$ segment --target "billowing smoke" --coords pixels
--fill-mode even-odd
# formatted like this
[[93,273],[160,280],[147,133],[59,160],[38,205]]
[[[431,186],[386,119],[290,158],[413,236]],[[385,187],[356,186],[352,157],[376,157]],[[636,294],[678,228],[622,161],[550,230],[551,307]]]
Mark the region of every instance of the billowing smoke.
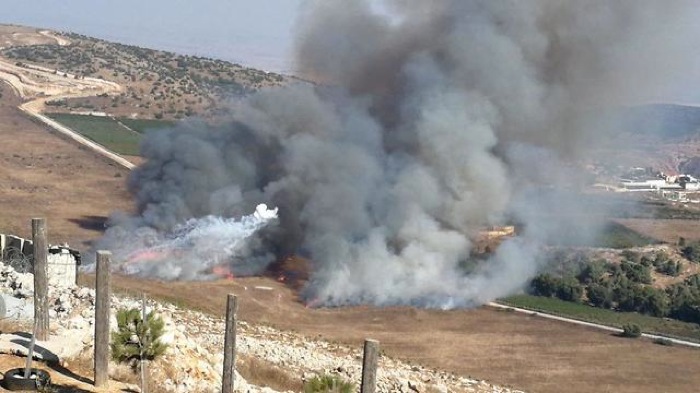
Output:
[[[124,221],[110,228],[108,234],[102,241],[107,247],[112,249],[120,271],[124,273],[168,279],[202,279],[233,275],[234,270],[239,274],[246,275],[253,274],[259,270],[251,261],[251,248],[256,244],[251,237],[259,230],[277,220],[277,209],[269,210],[265,204],[261,204],[256,207],[255,212],[240,219],[209,215],[199,218],[192,218],[168,231],[159,230],[145,225],[127,225]],[[263,266],[268,262],[264,259]]]
[[[606,128],[595,114],[608,107],[651,101],[674,91],[683,72],[691,70],[690,53],[697,6],[681,1],[500,1],[484,0],[392,1],[382,2],[325,0],[307,2],[299,22],[298,65],[304,76],[323,82],[316,86],[304,83],[258,93],[236,103],[232,122],[215,127],[190,121],[166,132],[149,133],[141,151],[147,162],[133,172],[128,183],[136,198],[139,216],[115,219],[101,245],[125,246],[113,235],[119,231],[170,233],[188,219],[212,215],[235,217],[250,213],[259,202],[279,207],[279,224],[258,231],[236,255],[234,270],[260,270],[278,257],[293,254],[309,257],[313,269],[303,297],[328,305],[367,303],[452,307],[478,304],[521,288],[538,270],[538,249],[564,233],[568,236],[594,237],[596,228],[591,212],[581,210],[576,198],[555,192],[583,184],[576,164],[605,137]],[[476,264],[471,258],[473,236],[482,228],[507,222],[519,223],[519,235],[502,243],[489,259]],[[191,265],[150,269],[148,273],[170,278],[201,276]]]

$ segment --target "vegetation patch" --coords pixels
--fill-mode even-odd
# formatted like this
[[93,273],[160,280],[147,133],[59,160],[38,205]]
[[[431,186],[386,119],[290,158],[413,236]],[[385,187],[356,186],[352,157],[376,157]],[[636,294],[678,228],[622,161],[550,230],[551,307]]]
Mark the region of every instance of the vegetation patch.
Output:
[[673,342],[671,340],[663,338],[657,338],[652,341],[656,344],[664,346],[673,346]]
[[303,384],[301,378],[292,375],[280,367],[261,359],[252,356],[244,355],[240,355],[239,361],[237,361],[236,368],[242,377],[249,383],[256,385],[269,387],[278,391],[293,391],[298,392],[303,390]]
[[352,393],[355,389],[354,384],[344,380],[336,375],[325,374],[321,376],[316,376],[305,383],[304,388],[304,393]]
[[659,242],[657,240],[643,235],[625,226],[615,222],[609,222],[605,227],[599,239],[599,244],[593,246],[613,248],[627,248],[644,246],[650,244],[655,244]]
[[69,98],[48,103],[57,112],[69,112],[75,109],[106,112],[127,118],[133,114],[146,118],[179,119],[196,115],[206,117],[225,115],[230,112],[229,103],[231,98],[244,96],[264,88],[286,84],[289,79],[279,74],[271,73],[216,59],[184,55],[109,42],[68,32],[65,36],[72,44],[64,46],[52,44],[17,46],[0,49],[0,54],[21,67],[37,65],[53,70],[55,74],[67,76],[73,74],[75,79],[98,78],[118,83],[125,88],[116,95],[103,94],[96,97]]
[[116,119],[130,129],[137,132],[142,134],[151,131],[160,129],[173,127],[177,122],[167,120],[149,119],[139,119],[123,118],[124,117]]
[[531,295],[516,295],[499,300],[500,304],[546,313],[578,320],[620,328],[626,324],[636,324],[643,332],[690,340],[688,341],[700,342],[700,328],[698,324],[640,314],[636,312],[622,312],[593,307],[583,304],[570,302],[558,299]]
[[139,155],[139,146],[142,136],[138,133],[130,130],[121,125],[118,121],[110,117],[53,113],[47,116],[99,144],[119,154],[126,155]]
[[640,326],[635,324],[624,324],[622,327],[623,332],[622,330],[621,337],[633,338],[637,338],[641,337],[642,332]]

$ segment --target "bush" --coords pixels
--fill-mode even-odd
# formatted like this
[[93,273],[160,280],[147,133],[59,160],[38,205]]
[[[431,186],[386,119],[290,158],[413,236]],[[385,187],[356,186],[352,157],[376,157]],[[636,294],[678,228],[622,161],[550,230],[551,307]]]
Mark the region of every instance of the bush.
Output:
[[676,262],[669,260],[664,263],[656,267],[656,271],[660,273],[675,277],[679,275],[682,271],[682,265],[680,261]]
[[674,343],[670,340],[665,338],[657,338],[652,341],[656,344],[657,344],[665,346],[672,346],[673,344]]
[[559,284],[559,280],[547,273],[536,276],[532,281],[531,286],[534,294],[538,296],[550,297],[554,296],[558,288]]
[[613,305],[613,299],[612,290],[606,286],[595,283],[592,284],[587,287],[587,296],[591,304],[596,307],[603,308],[611,308]]
[[692,262],[700,263],[700,243],[695,242],[691,244],[686,246],[681,249],[682,254],[689,260]]
[[623,261],[620,266],[626,277],[633,282],[647,284],[652,284],[651,270],[649,267],[638,263],[631,263],[627,261]]
[[577,277],[580,283],[585,284],[597,283],[601,281],[608,269],[607,262],[604,260],[597,260],[589,263],[585,265]]
[[626,324],[622,326],[623,331],[621,334],[622,337],[635,338],[637,338],[641,336],[641,329],[639,325],[635,324]]
[[354,384],[344,380],[336,375],[327,375],[317,376],[306,382],[304,386],[304,393],[352,393],[354,390]]

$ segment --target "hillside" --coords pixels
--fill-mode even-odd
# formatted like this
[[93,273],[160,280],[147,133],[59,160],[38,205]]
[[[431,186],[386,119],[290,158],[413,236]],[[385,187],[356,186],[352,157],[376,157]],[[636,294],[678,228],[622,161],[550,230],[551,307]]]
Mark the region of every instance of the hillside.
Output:
[[[700,107],[691,105],[659,103],[611,109],[605,113],[598,113],[597,116],[607,129],[603,142],[592,154],[593,161],[600,163],[619,176],[631,167],[649,168],[671,174],[684,173],[696,176],[700,174],[697,162],[700,157]],[[615,171],[616,166],[623,167],[622,171]]]
[[675,104],[650,104],[629,108],[623,111],[623,120],[625,121],[626,131],[638,135],[646,135],[653,136],[668,141],[674,140],[678,141],[682,141],[688,138],[697,137],[697,134],[700,130],[700,107]]
[[0,52],[0,57],[20,67],[40,66],[53,71],[57,75],[70,76],[76,80],[87,78],[97,78],[114,82],[126,88],[117,94],[103,94],[98,97],[59,99],[47,103],[54,112],[106,112],[113,115],[133,117],[175,119],[193,115],[211,116],[225,113],[229,100],[265,87],[278,85],[286,82],[287,78],[278,74],[268,73],[221,60],[177,54],[115,43],[72,33],[54,33],[16,26],[0,26],[0,44],[4,47]]
[[[441,375],[449,379],[450,392],[475,391],[472,382],[480,378],[527,391],[560,392],[564,385],[569,392],[588,392],[591,386],[601,386],[603,391],[630,392],[680,391],[699,382],[697,352],[687,348],[665,348],[644,340],[625,340],[601,331],[488,308],[446,311],[399,307],[308,308],[299,300],[298,287],[283,275],[291,272],[282,270],[266,276],[204,282],[162,282],[114,275],[114,289],[134,293],[145,291],[152,296],[186,308],[164,305],[159,309],[170,314],[173,322],[187,332],[179,337],[194,346],[205,362],[219,363],[215,350],[220,346],[221,318],[227,293],[236,293],[240,300],[242,344],[259,338],[260,346],[244,348],[241,370],[247,380],[257,382],[251,373],[282,369],[293,377],[298,385],[305,374],[323,369],[356,371],[356,351],[365,337],[381,340],[384,360],[401,359],[390,366],[411,373],[410,383],[422,382],[427,392],[444,391]],[[198,66],[177,67],[176,55],[113,44],[81,36],[11,28],[9,35],[0,40],[0,45],[26,45],[3,50],[3,54],[16,51],[32,58],[4,58],[27,76],[40,67],[54,71],[35,73],[37,79],[67,86],[72,81],[98,80],[117,84],[125,89],[94,98],[67,98],[48,105],[53,112],[75,112],[105,111],[113,116],[81,116],[93,122],[85,127],[93,129],[97,117],[111,123],[120,122],[139,133],[141,123],[128,122],[128,117],[176,119],[187,115],[188,104],[194,114],[213,116],[224,113],[225,98],[285,81],[242,67],[229,78],[228,72],[213,72],[222,62],[206,59],[191,60]],[[81,242],[101,235],[107,215],[116,210],[129,210],[130,202],[124,181],[129,171],[110,163],[82,146],[59,138],[44,126],[31,121],[16,107],[31,98],[45,99],[40,92],[22,100],[6,85],[0,85],[0,134],[11,143],[0,144],[5,171],[0,182],[0,193],[5,210],[0,226],[5,230],[27,236],[29,219],[36,216],[48,217],[50,242]],[[351,366],[339,355],[320,365],[309,360],[307,348],[320,353],[339,351],[353,359]],[[383,391],[414,391],[408,383],[390,384]],[[83,275],[80,282],[87,287],[94,283],[94,276]],[[214,75],[234,82],[209,85]],[[179,367],[181,358],[170,358],[170,363]],[[187,92],[190,81],[200,90]],[[52,115],[67,122],[72,117]],[[226,63],[229,70],[238,70],[234,64]],[[257,82],[249,75],[256,75],[264,79]],[[47,51],[44,58],[33,52]],[[506,390],[488,386],[493,392]],[[445,370],[433,373],[424,370]]]

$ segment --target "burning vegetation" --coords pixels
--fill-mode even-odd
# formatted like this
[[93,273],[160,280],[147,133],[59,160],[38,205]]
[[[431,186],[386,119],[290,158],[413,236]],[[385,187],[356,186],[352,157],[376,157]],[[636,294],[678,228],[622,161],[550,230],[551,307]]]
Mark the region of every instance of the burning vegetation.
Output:
[[[387,2],[382,12],[367,1],[313,1],[300,19],[297,45],[298,65],[304,75],[314,75],[330,84],[318,87],[300,83],[257,93],[233,105],[232,121],[212,127],[192,120],[170,129],[147,134],[141,150],[147,161],[130,175],[129,183],[139,214],[133,217],[115,216],[100,246],[112,249],[156,248],[188,237],[187,258],[170,258],[165,262],[139,264],[137,274],[172,279],[204,279],[213,267],[227,264],[236,276],[258,273],[288,254],[310,259],[310,277],[301,293],[305,299],[331,306],[362,303],[382,305],[405,304],[445,308],[476,305],[521,289],[542,268],[538,254],[541,246],[567,237],[594,238],[605,212],[584,205],[575,191],[581,177],[571,162],[605,139],[608,129],[595,114],[599,109],[654,97],[676,81],[682,70],[659,74],[661,60],[684,55],[693,24],[685,3],[662,4],[655,1],[600,2],[595,8],[579,2],[534,1],[505,3],[488,1]],[[481,228],[517,221],[519,230],[501,230],[487,260],[465,270]],[[279,219],[267,225],[240,226],[218,225],[215,217],[241,217],[261,202],[280,207]],[[659,30],[658,26],[676,26],[674,31]],[[223,255],[214,251],[223,248],[232,251]],[[188,233],[207,233],[193,239]]]

